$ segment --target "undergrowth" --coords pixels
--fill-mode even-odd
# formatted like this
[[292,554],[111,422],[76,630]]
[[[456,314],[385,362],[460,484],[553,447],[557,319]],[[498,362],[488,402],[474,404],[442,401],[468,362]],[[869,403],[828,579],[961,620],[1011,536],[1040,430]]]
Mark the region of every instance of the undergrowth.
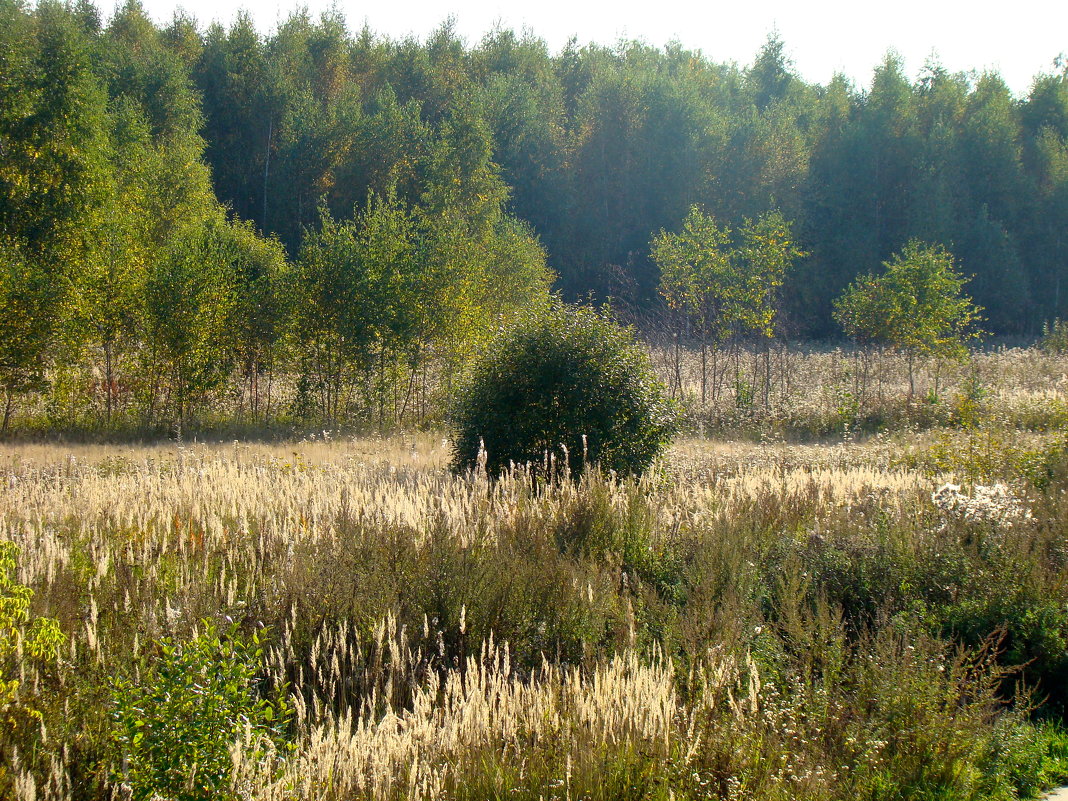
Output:
[[94,458],[11,459],[2,476],[1,537],[20,546],[17,582],[33,591],[31,615],[52,620],[63,634],[55,661],[12,655],[18,707],[36,711],[33,725],[0,728],[0,796],[16,798],[374,798],[1012,799],[1066,779],[1068,740],[1063,730],[1068,644],[1068,512],[1064,447],[1056,437],[1024,441],[992,428],[935,435],[907,449],[890,441],[801,451],[773,443],[728,454],[682,445],[645,478],[621,480],[590,471],[572,483],[514,472],[494,481],[476,473],[456,477],[446,469],[447,443],[429,455],[432,440],[327,443],[272,450],[266,446],[96,451]]

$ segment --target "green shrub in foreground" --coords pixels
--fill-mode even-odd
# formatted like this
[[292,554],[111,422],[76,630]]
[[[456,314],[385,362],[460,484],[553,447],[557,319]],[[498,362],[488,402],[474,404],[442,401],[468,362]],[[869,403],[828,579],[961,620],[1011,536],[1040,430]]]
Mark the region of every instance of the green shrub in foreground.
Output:
[[262,655],[258,634],[246,643],[234,626],[224,634],[209,622],[206,630],[185,643],[165,637],[158,642],[158,658],[141,672],[139,682],[117,681],[113,689],[114,738],[119,751],[114,778],[130,786],[134,800],[161,796],[179,801],[229,797],[232,760],[230,749],[234,741],[245,738],[254,743],[264,736],[282,745],[282,733],[288,721],[288,707],[282,698],[274,703],[256,696],[253,685]]
[[487,473],[496,477],[513,464],[579,474],[588,462],[620,474],[641,474],[676,432],[674,410],[654,375],[647,356],[629,330],[620,327],[595,310],[554,302],[545,310],[532,313],[500,337],[483,360],[476,364],[459,396],[453,412],[454,466],[460,470],[475,467],[483,459]]

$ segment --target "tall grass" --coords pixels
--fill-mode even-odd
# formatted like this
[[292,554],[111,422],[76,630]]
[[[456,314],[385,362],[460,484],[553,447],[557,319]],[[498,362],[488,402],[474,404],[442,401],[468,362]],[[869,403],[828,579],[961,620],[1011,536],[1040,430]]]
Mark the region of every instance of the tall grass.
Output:
[[650,349],[659,374],[683,405],[686,423],[694,433],[754,438],[773,432],[795,439],[861,436],[879,431],[944,427],[968,428],[991,422],[1026,430],[1056,429],[1068,423],[1068,358],[1054,349],[1006,347],[973,352],[967,361],[929,361],[920,366],[914,395],[910,398],[908,360],[900,354],[839,348],[773,347],[765,363],[762,352],[741,350],[719,354],[720,370],[714,382],[710,374],[709,357],[696,350],[653,344]]
[[[968,428],[987,420],[1029,431],[1062,427],[1068,422],[1068,354],[1055,347],[997,347],[973,352],[966,362],[930,361],[917,365],[915,392],[910,398],[908,361],[900,354],[801,344],[772,344],[769,350],[734,347],[714,355],[653,337],[647,345],[657,374],[682,406],[684,422],[694,435],[741,437],[752,440],[773,434],[797,440],[860,436],[883,430],[953,427]],[[351,399],[328,419],[302,401],[298,377],[281,372],[271,379],[274,395],[270,410],[251,415],[246,383],[239,377],[203,402],[182,425],[161,414],[167,405],[150,394],[139,400],[131,389],[122,389],[112,416],[106,420],[98,380],[72,380],[65,370],[54,376],[49,391],[20,401],[11,424],[17,436],[50,438],[59,432],[74,438],[136,439],[140,437],[278,439],[323,435],[322,428],[380,432],[408,429],[430,429],[442,423],[455,386],[456,365],[424,373],[418,382],[420,402],[406,402],[414,386],[407,371],[393,384],[386,380],[374,391],[384,393],[373,403]]]
[[1018,445],[1034,457],[998,461],[1002,490],[952,468],[957,440],[911,439],[912,456],[892,437],[827,446],[683,442],[645,479],[621,481],[589,472],[578,482],[548,482],[517,472],[497,481],[446,471],[447,443],[422,435],[384,440],[319,439],[285,446],[229,444],[189,447],[13,446],[0,453],[0,537],[20,546],[18,581],[34,589],[33,614],[57,619],[67,639],[55,663],[18,656],[3,668],[20,678],[18,705],[34,714],[0,730],[0,793],[16,798],[184,797],[182,786],[139,785],[115,721],[131,686],[150,689],[172,643],[195,642],[206,621],[237,626],[231,636],[262,639],[247,697],[288,699],[283,738],[261,739],[251,724],[231,745],[230,796],[244,798],[1012,798],[1058,778],[1063,742],[1048,722],[1063,710],[1068,596],[1064,454],[1045,440]]

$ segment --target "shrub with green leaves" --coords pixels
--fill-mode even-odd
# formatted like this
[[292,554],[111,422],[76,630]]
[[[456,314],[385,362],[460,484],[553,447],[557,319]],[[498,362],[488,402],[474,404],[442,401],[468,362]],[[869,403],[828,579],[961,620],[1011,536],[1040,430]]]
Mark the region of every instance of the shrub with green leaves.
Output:
[[265,738],[281,746],[289,712],[284,699],[268,700],[257,696],[254,685],[262,654],[259,635],[254,633],[250,641],[243,639],[234,626],[224,633],[208,622],[205,630],[184,643],[167,637],[157,641],[158,657],[140,672],[139,681],[117,680],[112,690],[114,731],[118,752],[112,778],[130,786],[134,800],[160,796],[177,801],[230,797],[231,745],[240,738],[256,744]]
[[57,649],[64,639],[56,620],[50,618],[32,617],[29,609],[33,591],[14,580],[14,576],[19,552],[18,546],[8,541],[0,541],[0,728],[6,723],[13,724],[15,719],[8,712],[15,700],[20,681],[14,677],[18,672],[15,661],[21,654],[36,660],[49,660],[55,658]]
[[453,410],[454,466],[461,470],[477,466],[482,461],[488,474],[498,476],[512,465],[529,465],[537,471],[580,474],[588,463],[621,474],[641,474],[671,439],[676,429],[674,410],[652,370],[648,357],[629,332],[595,310],[553,302],[546,309],[530,313],[502,335],[472,370]]
[[1068,321],[1053,319],[1052,324],[1048,321],[1043,324],[1043,332],[1038,344],[1039,348],[1049,354],[1063,354],[1068,353]]

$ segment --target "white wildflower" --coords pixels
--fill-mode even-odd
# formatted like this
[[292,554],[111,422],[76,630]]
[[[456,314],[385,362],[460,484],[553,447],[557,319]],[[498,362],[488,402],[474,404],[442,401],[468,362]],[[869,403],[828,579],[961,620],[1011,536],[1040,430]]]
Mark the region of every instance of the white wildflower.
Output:
[[940,510],[950,516],[969,522],[986,522],[1010,528],[1015,522],[1031,519],[1031,512],[1021,499],[1017,498],[1006,484],[998,483],[991,485],[975,485],[970,494],[963,491],[960,485],[947,483],[937,489],[931,496],[934,503]]

